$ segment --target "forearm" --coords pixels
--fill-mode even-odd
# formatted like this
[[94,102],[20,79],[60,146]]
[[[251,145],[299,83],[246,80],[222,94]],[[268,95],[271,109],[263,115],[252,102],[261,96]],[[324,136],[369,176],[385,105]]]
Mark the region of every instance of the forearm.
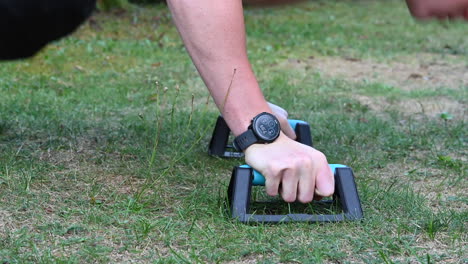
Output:
[[245,131],[250,122],[252,117],[262,112],[271,112],[263,95],[248,60],[246,50],[246,42],[242,4],[242,0],[169,0],[168,3],[173,15],[174,20],[189,53],[196,67],[203,79],[221,113],[225,118],[234,134],[237,135]]

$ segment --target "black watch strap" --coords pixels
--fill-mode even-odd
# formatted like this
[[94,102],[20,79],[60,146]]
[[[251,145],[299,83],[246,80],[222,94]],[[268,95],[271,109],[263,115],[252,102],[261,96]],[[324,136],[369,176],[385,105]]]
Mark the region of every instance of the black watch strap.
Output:
[[247,131],[238,136],[234,139],[234,145],[235,149],[239,151],[243,151],[249,147],[251,145],[258,142],[258,140],[254,133],[252,129],[248,129]]

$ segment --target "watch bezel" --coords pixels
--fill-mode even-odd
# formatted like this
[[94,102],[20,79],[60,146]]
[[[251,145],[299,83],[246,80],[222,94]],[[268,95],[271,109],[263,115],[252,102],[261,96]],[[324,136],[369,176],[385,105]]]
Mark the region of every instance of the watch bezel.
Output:
[[[266,143],[270,143],[274,141],[279,137],[281,129],[280,124],[277,118],[272,114],[265,112],[263,112],[255,117],[252,121],[251,127],[255,135],[261,142]],[[267,124],[272,126],[274,129],[273,133],[270,135],[266,134],[269,132],[265,132],[265,129],[262,129],[261,125],[266,125],[263,123],[261,123],[263,118],[267,117],[271,119],[266,122],[272,122],[272,124]],[[265,128],[269,130],[270,127]]]

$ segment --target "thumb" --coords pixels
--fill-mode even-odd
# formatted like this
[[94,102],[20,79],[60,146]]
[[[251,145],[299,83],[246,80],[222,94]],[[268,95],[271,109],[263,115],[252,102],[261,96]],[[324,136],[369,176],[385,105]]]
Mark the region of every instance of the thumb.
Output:
[[280,122],[282,132],[288,137],[294,140],[296,140],[296,134],[294,130],[286,119],[285,121],[281,120]]

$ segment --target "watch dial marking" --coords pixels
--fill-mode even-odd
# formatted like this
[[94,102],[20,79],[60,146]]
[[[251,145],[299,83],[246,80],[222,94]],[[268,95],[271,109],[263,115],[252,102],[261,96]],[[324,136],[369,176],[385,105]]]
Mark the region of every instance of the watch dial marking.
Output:
[[278,135],[279,133],[279,124],[277,120],[270,114],[266,114],[259,116],[255,121],[255,126],[256,134],[262,139],[266,141],[271,141],[275,139]]

